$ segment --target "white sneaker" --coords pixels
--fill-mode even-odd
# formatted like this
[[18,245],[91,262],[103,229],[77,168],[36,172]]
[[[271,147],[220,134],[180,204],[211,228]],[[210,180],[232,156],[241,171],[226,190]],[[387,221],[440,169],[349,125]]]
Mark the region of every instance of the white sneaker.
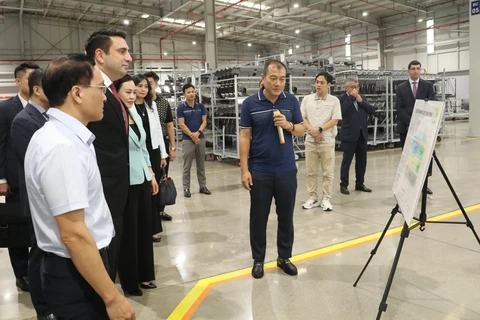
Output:
[[307,200],[302,206],[303,209],[310,209],[316,207],[320,207],[321,205],[319,201],[311,199]]
[[333,209],[333,207],[329,199],[327,198],[323,198],[322,202],[321,203],[321,207],[322,207],[324,211],[332,211]]

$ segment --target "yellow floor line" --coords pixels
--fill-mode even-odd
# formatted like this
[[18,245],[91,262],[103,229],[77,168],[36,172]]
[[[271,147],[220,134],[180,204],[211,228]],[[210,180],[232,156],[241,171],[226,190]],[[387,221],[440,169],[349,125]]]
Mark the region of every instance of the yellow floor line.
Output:
[[[251,267],[199,280],[196,284],[175,309],[166,320],[179,320],[189,319],[206,297],[212,288],[216,285],[237,279],[250,276],[251,274]],[[291,258],[292,262],[297,263],[312,259],[360,245],[380,239],[381,232],[376,233],[327,247],[297,255]],[[451,219],[462,214],[460,210],[456,210],[448,213],[429,218],[430,221],[439,221]],[[397,234],[401,232],[402,226],[387,230],[386,237]],[[265,273],[276,268],[276,261],[264,264]],[[480,204],[477,204],[464,209],[468,213],[480,210]]]

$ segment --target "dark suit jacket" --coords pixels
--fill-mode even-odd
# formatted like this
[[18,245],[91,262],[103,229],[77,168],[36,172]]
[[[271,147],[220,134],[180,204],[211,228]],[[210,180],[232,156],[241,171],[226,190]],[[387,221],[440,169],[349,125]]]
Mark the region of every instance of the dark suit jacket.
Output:
[[45,117],[31,104],[27,104],[25,108],[17,114],[12,123],[10,135],[11,137],[12,147],[16,157],[18,170],[20,194],[20,199],[24,215],[30,217],[31,215],[29,206],[25,180],[24,161],[28,145],[34,133],[44,125],[46,121]]
[[16,159],[15,155],[13,151],[10,139],[10,133],[11,125],[15,116],[24,109],[18,95],[5,101],[0,102],[0,179],[7,179],[9,185],[11,189],[19,189],[18,178],[18,173]]
[[106,200],[110,210],[116,227],[118,226],[117,222],[123,217],[123,213],[125,209],[129,186],[129,163],[128,136],[125,128],[125,124],[121,108],[126,108],[123,104],[121,105],[111,92],[107,90],[107,99],[104,104],[104,116],[101,121],[89,123],[87,127],[95,136],[94,144],[96,153],[97,161],[102,179],[102,183]]
[[368,115],[372,115],[375,113],[375,109],[367,100],[365,96],[361,94],[362,99],[362,103],[358,103],[358,112],[353,103],[357,100],[353,97],[344,93],[337,97],[340,101],[342,114],[341,127],[339,138],[340,141],[351,142],[356,142],[360,138],[360,134],[362,134],[365,141],[368,141],[368,132],[367,121]]
[[[395,106],[397,114],[397,133],[402,134],[406,134],[410,123],[415,103],[415,101],[409,80],[408,80],[403,83],[397,86],[396,93],[396,99]],[[435,100],[435,92],[433,86],[433,84],[425,80],[419,79],[418,83],[416,99],[422,99]]]

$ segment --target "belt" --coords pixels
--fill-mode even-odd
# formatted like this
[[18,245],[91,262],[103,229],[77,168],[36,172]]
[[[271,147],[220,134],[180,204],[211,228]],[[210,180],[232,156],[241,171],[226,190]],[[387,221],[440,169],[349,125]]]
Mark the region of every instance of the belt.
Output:
[[[54,256],[67,259],[71,259],[69,258],[62,257],[54,253],[50,252],[46,252],[44,253],[48,256]],[[101,255],[102,253],[107,251],[109,247],[108,246],[98,250],[98,251]]]

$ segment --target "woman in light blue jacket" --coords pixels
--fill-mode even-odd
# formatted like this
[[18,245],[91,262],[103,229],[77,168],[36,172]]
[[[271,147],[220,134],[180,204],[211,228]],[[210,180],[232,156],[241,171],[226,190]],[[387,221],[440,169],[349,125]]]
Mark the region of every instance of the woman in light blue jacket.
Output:
[[150,158],[146,145],[146,133],[142,124],[142,120],[134,106],[136,88],[131,76],[127,75],[114,82],[118,94],[128,108],[129,124],[129,151],[130,185],[128,198],[123,223],[124,227],[120,251],[119,272],[121,285],[126,295],[142,296],[142,289],[153,289],[157,286],[152,282],[155,278],[153,244],[151,239],[152,231],[152,194],[158,194],[158,185],[151,165]]

